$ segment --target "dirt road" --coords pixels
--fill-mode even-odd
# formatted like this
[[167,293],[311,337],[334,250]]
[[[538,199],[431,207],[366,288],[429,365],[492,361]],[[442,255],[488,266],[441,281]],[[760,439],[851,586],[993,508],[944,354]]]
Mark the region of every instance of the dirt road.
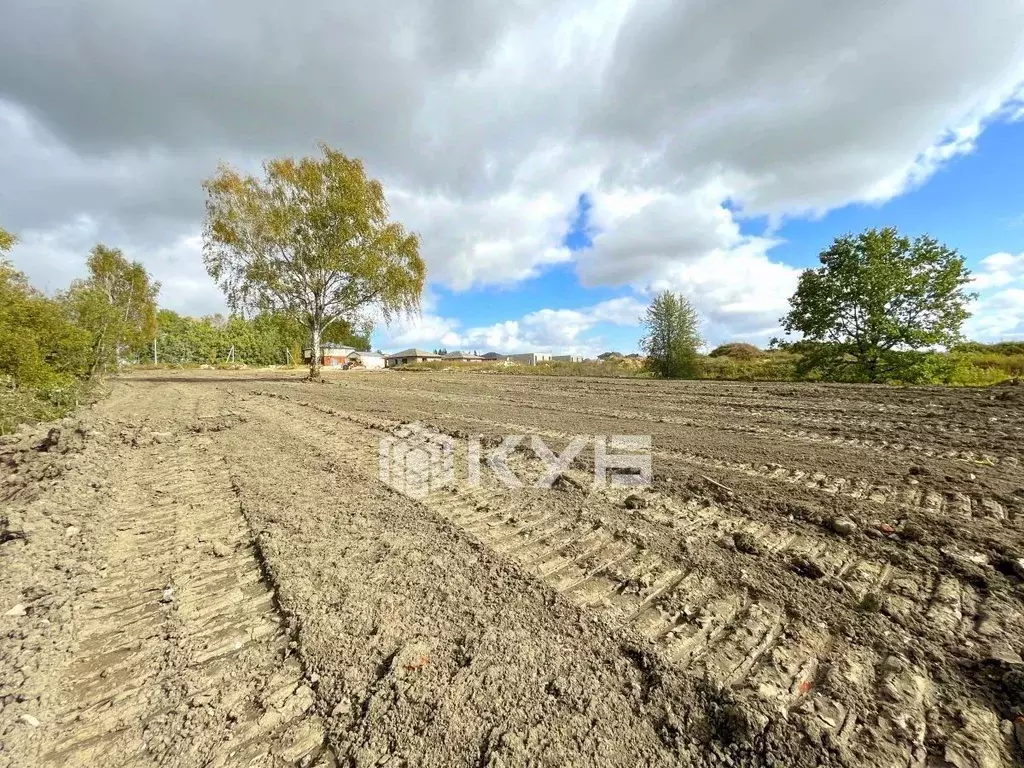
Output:
[[[1017,388],[939,390],[387,373],[344,374],[317,386],[284,375],[245,373],[140,375],[115,382],[110,396],[55,433],[36,432],[0,448],[2,478],[0,648],[0,765],[751,765],[1008,766],[1024,762],[1024,451],[1024,394]],[[411,421],[436,430],[429,444],[453,446],[455,474],[418,499],[380,482],[381,440],[402,446]],[[654,476],[650,487],[593,487],[595,436],[649,435]],[[533,486],[548,469],[530,446],[533,436],[557,454],[576,436],[586,445],[553,489]],[[527,436],[506,460],[521,487],[501,484],[486,460],[509,433]]]

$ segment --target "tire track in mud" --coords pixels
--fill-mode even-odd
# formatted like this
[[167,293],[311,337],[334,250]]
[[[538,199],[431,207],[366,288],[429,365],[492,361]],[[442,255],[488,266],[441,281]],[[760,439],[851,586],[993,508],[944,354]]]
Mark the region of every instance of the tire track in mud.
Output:
[[[773,387],[764,382],[736,388],[725,381],[682,382],[654,381],[635,378],[601,379],[602,384],[596,386],[595,379],[569,379],[561,377],[508,375],[495,377],[502,383],[496,387],[490,376],[468,376],[463,373],[449,376],[414,373],[412,377],[428,379],[432,385],[441,381],[452,387],[460,385],[475,392],[492,387],[498,396],[523,393],[516,402],[529,402],[534,396],[546,398],[551,396],[552,380],[558,381],[558,395],[593,399],[624,398],[633,403],[638,396],[653,408],[685,412],[708,410],[717,413],[731,413],[746,418],[752,414],[772,413],[802,419],[812,414],[821,414],[814,417],[834,421],[838,418],[862,417],[911,416],[929,423],[962,416],[963,402],[985,407],[989,396],[985,390],[984,400],[972,399],[968,389],[950,389],[906,388],[907,396],[894,398],[895,390],[868,385],[861,397],[850,396],[859,389],[856,385],[837,385],[824,389],[805,383]],[[983,423],[985,418],[975,410],[967,415]],[[922,400],[937,399],[934,403],[922,406]],[[418,393],[438,391],[431,389],[416,389]]]
[[[887,614],[924,630],[941,644],[954,649],[968,639],[978,642],[1024,631],[1024,620],[1016,606],[983,595],[956,578],[906,571],[889,563],[867,560],[829,538],[758,523],[695,500],[682,505],[660,494],[649,493],[636,514],[671,531],[673,536],[687,542],[689,555],[670,559],[604,523],[600,512],[620,507],[628,489],[614,489],[582,495],[575,508],[549,504],[547,495],[457,484],[431,493],[420,503],[490,549],[508,559],[608,625],[644,638],[675,666],[725,686],[741,696],[766,703],[777,715],[798,720],[811,731],[818,730],[871,765],[932,766],[937,752],[951,765],[1011,765],[1014,746],[1001,732],[998,714],[974,700],[952,713],[944,704],[940,682],[920,663],[896,653],[881,656],[862,646],[851,646],[836,627],[806,622],[758,591],[719,577],[713,564],[697,554],[723,532],[746,535],[748,543],[776,562],[815,570],[807,578],[842,586],[855,604],[884,603]],[[394,425],[364,420],[312,405],[325,416],[340,416],[325,448],[348,463],[376,464],[379,438]],[[292,418],[309,420],[309,404],[297,401],[284,408]]]
[[[1015,524],[1021,515],[1021,503],[994,497],[990,494],[966,494],[962,492],[946,492],[925,486],[918,481],[901,488],[864,479],[841,477],[814,470],[785,467],[776,463],[757,464],[719,459],[693,452],[655,449],[651,451],[654,457],[679,462],[698,468],[731,472],[775,484],[793,485],[818,493],[866,501],[874,504],[916,509],[929,514],[992,520],[1004,524]],[[569,433],[510,422],[500,421],[463,414],[430,414],[423,412],[424,420],[434,426],[450,421],[476,423],[492,429],[497,428],[511,434],[533,434],[546,438],[566,441],[572,437]],[[358,414],[348,413],[307,401],[295,402],[336,415],[342,415],[354,421],[360,421]],[[282,397],[276,393],[259,391],[264,396]]]
[[[639,411],[577,406],[571,401],[550,405],[536,402],[524,403],[508,396],[452,395],[431,390],[389,389],[390,394],[396,392],[437,401],[464,404],[471,402],[487,405],[504,404],[536,410],[635,421],[670,424],[698,429],[712,428],[717,431],[735,434],[760,435],[781,438],[789,441],[850,447],[882,453],[897,453],[918,455],[927,458],[960,462],[982,466],[1020,467],[1020,459],[1013,455],[1005,455],[982,449],[973,450],[944,448],[938,443],[922,441],[919,436],[905,440],[876,440],[870,438],[831,434],[805,429],[717,422],[722,414],[711,412],[702,418],[655,414]],[[825,419],[819,418],[795,418],[797,422],[814,421],[835,427],[837,418]],[[895,430],[897,422],[864,422],[868,426]],[[752,410],[743,415],[748,420],[760,414]],[[950,429],[948,435],[972,434]]]
[[[847,659],[833,652],[837,639],[830,631],[798,622],[781,606],[719,581],[693,561],[670,562],[606,528],[548,512],[542,501],[524,511],[498,494],[460,487],[432,495],[422,503],[498,553],[512,559],[565,597],[598,615],[611,626],[636,631],[676,665],[745,694],[768,700],[785,718],[798,712],[832,733],[836,742],[848,744],[857,739],[857,714],[836,697],[816,690],[819,677],[825,666],[849,663],[847,683],[881,703],[879,721],[863,724],[885,738],[872,747],[871,760],[880,765],[925,765],[927,722],[942,720],[931,697],[935,684],[924,669],[900,657]],[[694,506],[671,517],[675,531],[693,536],[713,521],[752,537],[757,546],[772,554],[815,563],[824,577],[840,580],[861,602],[870,593],[895,603],[893,611],[918,612],[918,620],[942,628],[952,641],[973,630],[983,614],[966,615],[965,606],[982,602],[972,589],[952,578],[926,584],[912,574],[835,549],[833,542],[790,533],[775,535],[748,521],[727,517],[720,509]],[[955,732],[962,745],[948,748],[966,761],[973,754],[989,755],[1002,764],[1011,746],[1000,742],[998,717],[987,709],[976,707],[970,732]],[[915,598],[932,591],[922,608]],[[911,735],[895,735],[910,726]],[[1004,626],[990,632],[1002,635]]]
[[311,710],[315,699],[297,660],[289,652],[290,638],[278,618],[273,590],[268,589],[222,460],[199,454],[189,444],[131,457],[123,468],[132,484],[119,484],[112,503],[104,509],[100,526],[112,532],[110,564],[83,608],[77,653],[66,672],[66,698],[53,726],[42,765],[71,766],[159,764],[179,766],[292,765],[334,765],[324,745],[324,725]]

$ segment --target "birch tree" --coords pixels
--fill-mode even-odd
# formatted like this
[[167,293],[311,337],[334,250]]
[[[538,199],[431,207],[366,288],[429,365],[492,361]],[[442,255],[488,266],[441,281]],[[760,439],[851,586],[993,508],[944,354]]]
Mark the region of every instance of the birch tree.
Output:
[[700,318],[696,310],[683,295],[665,291],[655,297],[649,307],[642,321],[646,332],[640,344],[647,357],[649,368],[659,376],[667,378],[695,378],[698,373],[698,349],[703,342],[699,333]]
[[90,333],[91,341],[91,359],[89,372],[91,376],[102,374],[119,363],[128,351],[152,341],[156,330],[158,283],[153,282],[141,262],[129,262],[121,250],[98,244],[91,252],[87,263],[89,275],[86,279],[75,281],[68,292],[66,301],[78,325]]
[[427,270],[419,254],[419,239],[391,219],[381,183],[367,177],[362,163],[322,144],[320,157],[280,158],[264,163],[262,180],[225,166],[203,184],[207,197],[204,236],[204,260],[209,273],[225,293],[230,309],[240,313],[277,312],[296,318],[307,328],[311,348],[310,379],[319,378],[324,334],[336,323],[347,322],[352,328],[375,318],[389,323],[394,316],[418,312]]

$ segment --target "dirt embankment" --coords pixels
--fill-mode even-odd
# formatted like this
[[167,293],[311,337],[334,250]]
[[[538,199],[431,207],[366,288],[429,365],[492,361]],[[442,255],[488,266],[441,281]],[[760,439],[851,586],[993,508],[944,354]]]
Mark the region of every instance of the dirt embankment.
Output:
[[[66,449],[7,448],[11,532],[27,524],[33,535],[5,537],[0,579],[25,612],[2,618],[20,648],[0,658],[4,680],[0,759],[191,765],[277,764],[430,765],[908,765],[1007,766],[1024,761],[1024,533],[1024,475],[1020,467],[1024,404],[1002,392],[575,380],[387,373],[343,376],[322,386],[226,374],[127,380],[63,437]],[[584,453],[553,491],[530,487],[543,469],[531,450],[514,451],[508,461],[525,486],[473,485],[464,473],[417,501],[379,482],[379,443],[416,419],[455,439],[457,466],[466,467],[465,436],[539,435],[558,451],[573,435],[646,434],[652,437],[655,483],[644,489],[591,488],[592,461]]]

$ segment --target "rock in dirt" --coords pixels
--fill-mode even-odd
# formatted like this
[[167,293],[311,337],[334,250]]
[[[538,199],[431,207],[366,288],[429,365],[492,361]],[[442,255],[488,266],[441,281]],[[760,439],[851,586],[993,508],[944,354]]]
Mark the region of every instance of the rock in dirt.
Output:
[[863,611],[869,613],[875,613],[881,610],[883,606],[883,598],[878,592],[872,591],[867,591],[858,606]]
[[913,542],[919,542],[925,537],[925,533],[923,529],[915,523],[907,522],[899,532],[899,535],[905,540]]
[[553,488],[560,490],[584,490],[582,484],[575,479],[565,474],[560,474],[555,480],[553,484]]
[[21,721],[33,728],[38,728],[41,724],[39,720],[32,715],[27,713],[20,714]]
[[76,536],[82,531],[78,526],[70,525],[65,530],[65,536],[69,538]]
[[61,429],[55,427],[55,428],[50,429],[47,435],[40,443],[37,448],[40,452],[48,452],[59,446],[62,433]]
[[1016,739],[1020,748],[1024,751],[1024,716],[1017,718],[1014,724],[1014,731]]
[[755,555],[760,554],[760,550],[756,538],[750,534],[745,532],[739,532],[733,536],[735,547],[738,551],[748,554]]
[[232,550],[228,545],[220,541],[215,541],[212,545],[212,551],[215,556],[221,558],[229,556]]
[[5,616],[14,617],[21,617],[26,615],[27,611],[25,605],[19,603],[14,606],[9,610],[5,614]]
[[796,573],[806,578],[817,580],[823,577],[826,574],[819,564],[807,557],[797,555],[791,561],[791,566]]
[[631,510],[646,508],[649,506],[649,501],[645,498],[637,494],[631,494],[626,497],[623,503],[624,507]]
[[410,641],[404,645],[394,654],[390,667],[391,673],[400,679],[408,678],[430,664],[432,654],[439,641],[433,637],[422,637]]
[[845,517],[837,517],[832,520],[831,525],[832,530],[839,535],[844,536],[849,536],[854,534],[859,529],[856,523],[850,519]]
[[1024,661],[1018,653],[1006,642],[995,642],[990,647],[987,656],[988,660],[1000,662],[1004,664],[1016,666],[1024,664]]

